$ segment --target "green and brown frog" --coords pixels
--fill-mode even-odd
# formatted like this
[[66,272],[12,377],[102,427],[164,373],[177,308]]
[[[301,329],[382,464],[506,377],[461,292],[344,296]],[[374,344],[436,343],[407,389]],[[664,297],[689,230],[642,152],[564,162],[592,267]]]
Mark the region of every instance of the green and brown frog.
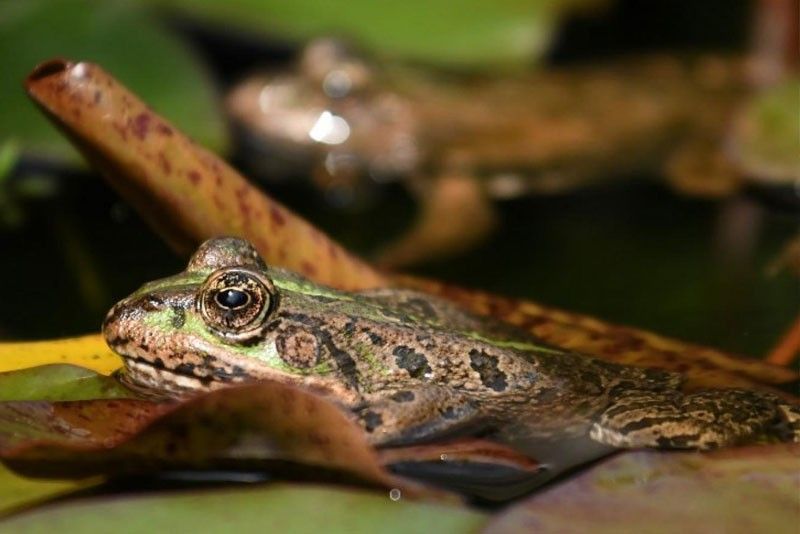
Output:
[[413,443],[467,433],[501,436],[510,433],[530,440],[582,436],[610,446],[707,449],[763,439],[800,440],[800,408],[772,394],[739,389],[682,393],[680,374],[613,364],[548,345],[506,324],[470,314],[446,301],[413,291],[392,289],[346,292],[315,284],[295,274],[267,266],[247,240],[217,237],[202,244],[183,273],[147,284],[112,308],[102,328],[108,343],[125,361],[124,380],[133,386],[179,395],[258,380],[271,380],[303,387],[328,397],[350,412],[376,445]]

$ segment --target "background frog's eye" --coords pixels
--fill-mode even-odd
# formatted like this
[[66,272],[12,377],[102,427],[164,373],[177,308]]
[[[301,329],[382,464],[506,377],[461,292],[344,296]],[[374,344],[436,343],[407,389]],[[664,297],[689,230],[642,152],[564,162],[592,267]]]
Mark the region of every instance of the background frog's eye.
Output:
[[211,274],[201,288],[197,301],[197,305],[202,318],[213,332],[222,337],[234,341],[243,341],[259,333],[275,303],[276,295],[274,287],[269,279],[256,272],[236,267],[221,269]]

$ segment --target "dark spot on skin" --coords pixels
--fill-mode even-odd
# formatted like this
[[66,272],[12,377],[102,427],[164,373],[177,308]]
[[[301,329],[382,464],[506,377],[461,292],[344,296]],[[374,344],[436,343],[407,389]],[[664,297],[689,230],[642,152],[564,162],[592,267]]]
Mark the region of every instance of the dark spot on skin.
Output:
[[[165,369],[165,365],[163,361],[160,357],[157,357],[152,363],[153,367],[154,367],[161,370]],[[143,349],[146,351],[149,349]]]
[[147,136],[152,118],[150,114],[145,112],[142,112],[134,118],[132,122],[131,129],[134,135],[142,141]]
[[195,365],[185,362],[178,365],[174,369],[174,373],[178,374],[190,376],[195,376]]
[[173,314],[171,321],[172,326],[176,329],[180,329],[184,326],[185,322],[185,310],[178,306],[173,306],[172,309]]
[[412,391],[402,390],[404,391],[399,391],[391,395],[391,399],[397,402],[410,402],[415,399],[415,395]]
[[188,177],[190,181],[191,181],[193,185],[198,185],[202,179],[202,175],[197,171],[193,170],[188,172]]
[[450,406],[449,406],[440,412],[443,418],[448,419],[456,419],[458,416],[458,414],[454,407]]
[[385,342],[383,338],[377,334],[371,331],[367,333],[369,337],[371,342],[375,345],[381,347],[379,346],[384,346]]
[[432,371],[425,356],[416,352],[412,348],[405,346],[398,346],[393,351],[398,367],[406,370],[412,378],[419,378]]
[[376,412],[372,411],[367,411],[360,417],[364,423],[364,427],[366,431],[371,433],[377,428],[383,424],[382,418],[380,414]]
[[474,349],[469,352],[471,368],[476,371],[479,375],[483,384],[487,387],[495,391],[504,391],[507,387],[506,375],[498,367],[498,358],[476,349]]
[[97,90],[96,89],[93,95],[93,101],[95,105],[100,103],[98,102],[100,102],[102,98],[102,94],[101,91]]
[[217,368],[211,369],[211,378],[218,380],[229,382],[236,378],[249,378],[249,376],[244,370],[244,369],[238,366],[234,366],[233,369],[229,371],[223,368]]
[[355,322],[352,320],[345,324],[343,331],[344,335],[348,337],[352,337],[354,335],[356,327]]

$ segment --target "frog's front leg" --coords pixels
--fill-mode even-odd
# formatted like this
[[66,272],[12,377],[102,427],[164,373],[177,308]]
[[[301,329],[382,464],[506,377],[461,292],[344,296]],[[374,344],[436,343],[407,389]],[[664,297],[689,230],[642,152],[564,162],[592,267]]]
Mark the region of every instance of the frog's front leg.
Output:
[[800,407],[791,405],[773,395],[754,391],[732,389],[728,390],[712,390],[689,394],[684,394],[678,391],[627,391],[617,396],[610,406],[604,411],[593,425],[590,434],[593,439],[602,443],[619,447],[644,447],[690,449],[710,449],[770,437],[786,440],[800,441]]
[[480,424],[479,410],[475,402],[446,388],[430,385],[418,388],[385,390],[378,393],[365,395],[365,402],[353,410],[358,421],[368,434],[372,443],[376,445],[395,445],[415,443],[453,435],[469,430],[476,429]]
[[384,249],[376,260],[379,266],[393,268],[415,264],[435,258],[441,258],[470,249],[488,236],[495,226],[496,217],[492,203],[479,179],[474,176],[455,172],[411,181],[409,185],[420,206],[420,211],[413,226],[403,235]]

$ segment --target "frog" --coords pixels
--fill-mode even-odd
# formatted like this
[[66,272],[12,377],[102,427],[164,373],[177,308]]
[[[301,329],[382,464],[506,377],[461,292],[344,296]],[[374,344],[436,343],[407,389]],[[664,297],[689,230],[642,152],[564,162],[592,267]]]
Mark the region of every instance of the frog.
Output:
[[250,75],[232,88],[226,98],[226,109],[243,135],[253,174],[278,181],[307,176],[334,204],[365,196],[391,182],[405,187],[419,208],[413,223],[394,240],[375,250],[374,260],[384,267],[398,268],[464,252],[485,240],[501,220],[495,202],[531,195],[562,195],[579,189],[618,183],[642,175],[661,176],[679,192],[718,198],[740,189],[742,175],[727,153],[727,128],[735,111],[751,92],[744,58],[709,55],[685,58],[660,54],[613,60],[591,65],[549,66],[536,70],[488,75],[439,71],[417,65],[375,60],[350,43],[323,37],[308,43],[292,65]]
[[448,301],[412,290],[391,288],[345,291],[314,283],[293,272],[266,265],[252,244],[238,237],[217,237],[202,243],[180,274],[147,283],[112,307],[102,324],[106,343],[123,359],[122,381],[134,388],[176,398],[259,381],[286,383],[330,399],[361,427],[370,443],[381,448],[463,436],[522,436],[530,440],[555,440],[582,437],[613,448],[708,449],[763,440],[800,441],[800,406],[772,393],[738,388],[683,392],[679,373],[617,364],[550,345],[513,326],[491,318],[475,315]]

